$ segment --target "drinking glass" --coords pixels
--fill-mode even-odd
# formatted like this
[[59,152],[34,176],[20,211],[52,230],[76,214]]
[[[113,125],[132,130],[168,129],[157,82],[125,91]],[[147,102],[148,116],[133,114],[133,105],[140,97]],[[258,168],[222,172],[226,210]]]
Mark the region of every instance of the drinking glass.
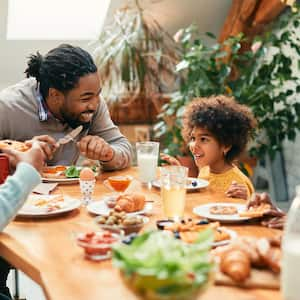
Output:
[[156,174],[158,162],[159,148],[159,143],[157,142],[148,141],[144,142],[136,142],[137,159],[139,178],[142,183],[147,184],[150,189],[152,185],[152,181],[156,178]]
[[175,221],[179,221],[183,217],[184,213],[186,192],[186,185],[188,177],[188,168],[181,166],[168,166],[164,167],[161,167],[160,171],[161,171],[160,177],[161,185],[161,194],[163,206],[164,213],[166,218],[171,219]]
[[104,185],[110,189],[110,190],[114,191],[119,195],[125,192],[131,183],[133,179],[133,177],[129,175],[118,175],[116,176],[111,176],[107,178],[108,179],[104,181]]

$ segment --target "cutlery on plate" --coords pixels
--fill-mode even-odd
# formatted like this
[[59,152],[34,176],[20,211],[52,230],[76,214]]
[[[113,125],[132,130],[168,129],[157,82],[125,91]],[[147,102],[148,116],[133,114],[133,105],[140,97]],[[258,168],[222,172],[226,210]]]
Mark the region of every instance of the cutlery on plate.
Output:
[[70,141],[74,141],[74,138],[78,136],[81,131],[82,131],[83,127],[84,126],[80,125],[69,133],[67,134],[63,137],[59,139],[58,140],[57,142],[61,145],[63,145],[69,143]]

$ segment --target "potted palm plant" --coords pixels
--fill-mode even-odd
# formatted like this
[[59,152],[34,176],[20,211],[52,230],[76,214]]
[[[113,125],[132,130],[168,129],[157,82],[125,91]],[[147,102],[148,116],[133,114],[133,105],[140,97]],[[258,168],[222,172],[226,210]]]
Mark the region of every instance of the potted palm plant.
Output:
[[141,6],[138,0],[135,0],[117,11],[114,15],[113,22],[104,29],[98,39],[94,44],[94,55],[103,83],[103,88],[102,93],[107,101],[113,120],[117,123],[137,123],[154,122],[162,104],[168,99],[165,95],[173,90],[176,85],[176,80],[175,67],[179,60],[179,47],[168,34]]

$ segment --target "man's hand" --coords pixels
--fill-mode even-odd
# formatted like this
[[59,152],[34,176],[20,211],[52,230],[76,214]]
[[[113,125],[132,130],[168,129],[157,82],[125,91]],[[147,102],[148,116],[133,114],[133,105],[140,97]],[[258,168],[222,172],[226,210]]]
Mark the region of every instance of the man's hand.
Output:
[[88,135],[84,137],[77,143],[77,145],[81,154],[86,157],[90,159],[97,160],[104,162],[112,160],[112,159],[114,155],[114,151],[112,147],[103,139],[98,136],[94,136]]
[[245,185],[246,184],[240,184],[235,181],[233,181],[229,188],[225,193],[227,197],[238,198],[244,199],[247,200],[248,196],[247,189]]
[[58,148],[59,146],[59,145],[56,140],[52,137],[48,135],[43,135],[39,136],[36,136],[31,140],[25,142],[26,145],[31,146],[33,142],[38,142],[40,146],[40,147],[44,154],[46,158],[46,160],[50,160],[52,159],[54,154]]
[[9,160],[10,167],[11,169],[15,169],[18,163],[21,162],[25,162],[31,164],[37,171],[41,173],[45,160],[45,156],[38,142],[33,142],[31,147],[28,151],[24,152],[20,152],[15,150],[5,149],[2,150],[3,153],[8,156]]

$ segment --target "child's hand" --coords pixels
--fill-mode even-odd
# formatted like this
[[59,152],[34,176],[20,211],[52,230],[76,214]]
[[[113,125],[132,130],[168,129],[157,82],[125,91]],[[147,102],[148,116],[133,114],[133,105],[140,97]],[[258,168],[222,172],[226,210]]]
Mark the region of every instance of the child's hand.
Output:
[[179,166],[181,165],[179,161],[174,157],[163,153],[160,153],[160,158],[165,161],[166,161],[166,164],[163,164],[165,165],[167,164],[172,165]]
[[248,196],[247,189],[245,185],[244,184],[240,184],[235,181],[234,180],[229,188],[225,193],[227,197],[238,198],[244,199],[247,200]]

